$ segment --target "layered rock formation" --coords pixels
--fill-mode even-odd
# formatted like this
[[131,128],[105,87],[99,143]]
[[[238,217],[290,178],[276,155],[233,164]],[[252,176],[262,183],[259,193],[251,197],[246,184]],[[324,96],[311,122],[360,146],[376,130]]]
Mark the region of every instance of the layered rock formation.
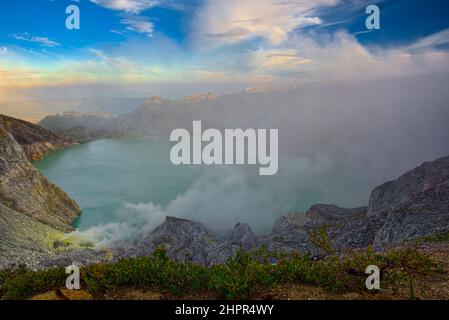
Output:
[[14,138],[4,127],[0,126],[0,203],[7,207],[31,217],[40,222],[53,227],[59,230],[66,231],[72,230],[71,224],[76,218],[80,211],[79,206],[64,192],[58,187],[50,182],[29,162],[24,150]]
[[[30,163],[29,159],[34,159],[65,145],[58,137],[45,130],[23,121],[1,116],[0,127],[0,268],[13,264],[35,265],[40,260],[49,258],[55,254],[53,244],[55,239],[62,236],[64,231],[72,230],[71,224],[80,212],[78,205],[65,193],[58,187],[50,182]],[[22,142],[21,146],[16,139]]]
[[449,156],[432,162],[427,162],[403,175],[397,180],[385,183],[374,190],[371,197],[367,215],[374,218],[381,219],[386,222],[376,235],[375,242],[378,246],[383,243],[394,244],[406,239],[414,239],[439,233],[449,230]]
[[21,120],[2,115],[0,115],[0,125],[13,136],[15,141],[21,145],[27,157],[31,161],[35,161],[43,159],[47,155],[60,149],[75,145],[77,142],[71,138],[66,136],[60,136],[52,132],[37,125]]

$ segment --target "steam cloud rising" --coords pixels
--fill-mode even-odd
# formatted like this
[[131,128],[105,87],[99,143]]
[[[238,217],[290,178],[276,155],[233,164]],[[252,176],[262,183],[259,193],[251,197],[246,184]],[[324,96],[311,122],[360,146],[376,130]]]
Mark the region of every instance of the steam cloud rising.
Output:
[[88,231],[98,239],[109,240],[123,239],[141,230],[148,231],[161,224],[167,215],[201,221],[213,230],[223,232],[231,229],[236,222],[247,222],[257,233],[268,233],[275,219],[286,212],[294,210],[305,210],[315,202],[328,203],[349,207],[367,205],[371,189],[384,182],[395,178],[423,162],[435,159],[449,154],[449,94],[447,90],[449,74],[441,74],[387,79],[310,84],[288,90],[250,94],[246,93],[224,96],[212,102],[168,108],[167,112],[180,121],[175,123],[189,129],[192,119],[201,120],[209,127],[222,128],[280,128],[280,163],[278,176],[270,177],[260,177],[255,167],[216,167],[206,168],[185,194],[180,195],[166,207],[160,207],[150,203],[124,205],[120,213],[124,223],[106,226]]

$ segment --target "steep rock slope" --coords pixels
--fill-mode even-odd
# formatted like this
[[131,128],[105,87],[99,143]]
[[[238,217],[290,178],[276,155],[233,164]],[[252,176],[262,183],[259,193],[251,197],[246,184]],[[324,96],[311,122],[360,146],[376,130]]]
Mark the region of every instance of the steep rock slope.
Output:
[[37,125],[21,120],[9,117],[4,115],[0,115],[0,125],[14,137],[15,141],[21,145],[27,157],[31,161],[35,161],[40,160],[49,154],[60,149],[77,144],[77,142],[68,136],[60,136],[52,132]]
[[367,208],[351,209],[344,209],[333,206],[315,205],[305,214],[296,214],[283,216],[276,223],[268,244],[272,246],[295,249],[314,250],[309,237],[311,231],[323,226],[327,227],[329,236],[337,249],[346,248],[358,248],[372,245],[379,247],[386,245],[394,246],[401,243],[449,231],[449,156],[432,162],[427,162],[404,174],[396,180],[388,182],[374,189]]
[[28,160],[28,158],[23,149],[8,130],[0,124],[0,203],[9,208],[33,218],[43,223],[63,231],[68,231],[72,229],[71,224],[75,219],[80,211],[79,206],[65,193],[58,187],[47,180]]
[[432,162],[427,162],[403,175],[396,180],[384,184],[376,188],[372,194],[367,214],[371,217],[384,219],[385,223],[376,235],[375,241],[376,245],[387,244],[395,244],[405,239],[408,240],[436,234],[449,230],[449,156]]

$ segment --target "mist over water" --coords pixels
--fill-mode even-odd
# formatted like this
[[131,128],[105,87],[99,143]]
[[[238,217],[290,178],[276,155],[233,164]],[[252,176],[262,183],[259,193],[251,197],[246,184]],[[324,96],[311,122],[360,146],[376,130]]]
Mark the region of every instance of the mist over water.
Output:
[[393,79],[313,84],[291,90],[251,94],[243,93],[221,97],[206,104],[175,106],[148,112],[149,124],[138,128],[145,133],[145,128],[160,127],[169,133],[171,128],[190,128],[193,120],[202,120],[206,127],[219,128],[279,128],[279,170],[276,176],[259,176],[258,166],[173,166],[169,160],[171,145],[167,138],[115,140],[100,140],[59,152],[36,164],[50,180],[59,185],[81,205],[83,212],[77,224],[81,232],[99,241],[124,240],[132,238],[137,232],[151,230],[164,221],[167,215],[199,221],[218,232],[228,232],[238,222],[248,223],[258,234],[268,233],[276,219],[287,212],[303,212],[316,203],[336,204],[347,208],[367,205],[371,190],[378,185],[395,178],[425,161],[430,161],[449,154],[449,94],[447,90],[448,74]]
[[[82,208],[82,214],[76,223],[79,231],[99,242],[108,242],[116,240],[127,240],[140,231],[149,231],[163,222],[166,216],[174,216],[204,222],[210,229],[220,232],[230,231],[238,221],[248,223],[259,234],[269,233],[274,221],[282,214],[293,211],[303,211],[316,202],[331,202],[343,205],[366,203],[370,187],[369,182],[361,175],[348,175],[343,172],[327,172],[305,158],[293,157],[281,157],[279,174],[271,177],[259,176],[258,167],[240,166],[173,166],[169,159],[169,152],[172,145],[167,138],[145,139],[101,140],[61,151],[35,164],[51,181],[59,185],[79,203]],[[359,199],[353,204],[355,198]]]

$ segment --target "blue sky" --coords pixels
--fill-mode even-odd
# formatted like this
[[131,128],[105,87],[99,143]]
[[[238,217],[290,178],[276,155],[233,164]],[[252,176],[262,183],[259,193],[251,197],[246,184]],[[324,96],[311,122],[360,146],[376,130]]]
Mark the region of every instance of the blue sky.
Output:
[[[61,52],[68,51],[74,48],[81,48],[96,43],[110,43],[125,42],[127,38],[138,36],[144,39],[148,34],[125,30],[128,26],[120,22],[124,19],[126,10],[112,10],[107,6],[102,6],[89,0],[74,1],[64,0],[3,0],[0,5],[0,44],[4,46],[11,45],[17,45],[39,49],[39,43],[31,43],[25,44],[13,38],[13,34],[29,33],[53,39],[61,44]],[[364,43],[376,42],[382,44],[414,41],[418,38],[449,28],[449,2],[445,0],[386,0],[384,1],[341,1],[340,5],[323,8],[317,12],[325,24],[339,23],[333,26],[323,27],[329,30],[335,30],[343,28],[354,34],[363,30],[366,15],[363,9],[370,4],[378,4],[381,9],[382,31],[357,36]],[[161,6],[150,6],[147,10],[131,15],[144,17],[154,24],[154,36],[163,35],[181,44],[185,43],[195,19],[195,12],[206,1],[183,0],[179,6],[163,1]],[[82,28],[78,31],[69,31],[64,27],[66,16],[64,12],[69,3],[80,6],[82,21]],[[306,29],[323,29],[322,24],[317,24]],[[125,35],[118,34],[113,31],[124,31]]]
[[[312,1],[256,0],[187,0],[183,1],[157,0],[1,0],[0,5],[0,82],[0,87],[45,87],[58,85],[101,84],[212,83],[240,83],[244,86],[266,83],[284,83],[360,77],[370,74],[377,76],[395,76],[412,73],[429,73],[446,68],[449,21],[449,1],[443,0],[316,0]],[[365,8],[371,4],[379,5],[381,12],[381,29],[370,32],[365,29]],[[81,15],[81,30],[69,30],[65,28],[65,8],[71,4],[78,5]]]

